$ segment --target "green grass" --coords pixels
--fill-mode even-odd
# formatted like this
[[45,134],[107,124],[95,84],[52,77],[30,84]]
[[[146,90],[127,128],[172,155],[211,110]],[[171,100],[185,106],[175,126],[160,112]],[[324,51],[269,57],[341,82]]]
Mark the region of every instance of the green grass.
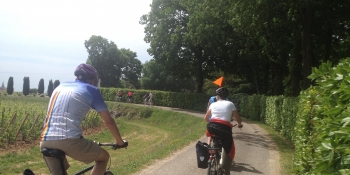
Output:
[[[166,157],[173,152],[182,148],[188,144],[204,135],[205,131],[205,122],[202,118],[194,117],[185,114],[161,110],[156,108],[146,107],[141,107],[124,103],[115,103],[107,102],[109,109],[116,111],[121,117],[116,120],[121,131],[123,138],[129,140],[129,145],[128,149],[122,149],[114,151],[107,148],[112,158],[111,170],[117,174],[132,174],[144,168],[144,166],[150,165],[154,161]],[[43,160],[39,150],[39,145],[35,145],[31,149],[10,153],[5,155],[0,153],[0,174],[21,174],[25,168],[33,169],[35,173],[42,174],[48,174],[47,168]],[[293,162],[294,148],[275,131],[267,125],[254,122],[268,132],[270,137],[272,137],[278,147],[280,155],[281,170],[281,174],[285,175],[289,175],[293,174]],[[37,101],[41,101],[46,104],[50,98],[25,96],[1,96],[0,103],[2,98],[8,98],[16,100],[22,100],[30,102]],[[110,135],[108,129],[98,134],[87,137],[98,142],[112,142],[114,138]],[[69,159],[71,166],[68,174],[72,174],[88,166],[73,160]]]
[[281,170],[280,174],[287,175],[294,175],[293,168],[293,159],[295,150],[292,144],[285,140],[279,133],[269,126],[268,125],[256,122],[253,122],[264,129],[274,141],[276,144],[277,145],[280,156],[280,160]]
[[[148,165],[155,161],[166,157],[172,153],[180,149],[204,135],[205,131],[205,121],[201,118],[191,116],[184,114],[147,107],[139,107],[125,104],[119,105],[108,103],[110,109],[122,112],[124,116],[116,119],[122,135],[129,143],[129,147],[126,149],[113,150],[106,148],[110,153],[112,160],[111,170],[117,174],[131,174],[143,169]],[[29,149],[24,151],[2,155],[0,157],[0,164],[1,174],[21,174],[24,169],[29,168],[38,174],[47,174],[49,173],[39,151],[38,144]],[[86,137],[99,142],[110,142],[114,140],[107,129],[97,134]],[[72,174],[88,166],[68,158],[71,167],[68,173]]]

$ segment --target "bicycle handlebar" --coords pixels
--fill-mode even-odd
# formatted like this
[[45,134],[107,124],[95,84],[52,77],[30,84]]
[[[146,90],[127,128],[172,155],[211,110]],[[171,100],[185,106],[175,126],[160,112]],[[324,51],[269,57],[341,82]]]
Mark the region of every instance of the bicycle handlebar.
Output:
[[124,144],[122,145],[121,146],[116,143],[102,143],[98,142],[97,144],[100,146],[111,146],[113,150],[119,149],[122,148],[127,148],[128,144],[129,143],[125,140],[124,139]]
[[[239,127],[242,131],[243,124],[240,128],[238,125],[238,129]],[[233,127],[237,126],[237,124],[234,124]]]

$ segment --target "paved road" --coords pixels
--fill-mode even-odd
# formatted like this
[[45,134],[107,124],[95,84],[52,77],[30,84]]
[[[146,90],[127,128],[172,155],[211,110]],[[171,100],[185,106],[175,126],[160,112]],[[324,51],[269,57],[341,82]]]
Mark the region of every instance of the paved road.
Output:
[[[233,128],[233,134],[236,150],[236,155],[231,170],[231,174],[244,175],[255,175],[259,174],[272,175],[280,175],[279,155],[276,147],[271,138],[268,137],[266,132],[255,124],[247,123],[243,121],[244,128],[241,130],[236,127]],[[207,169],[201,169],[197,167],[195,148],[196,140],[194,142],[165,159],[154,163],[140,172],[139,172],[134,175],[202,175],[207,173]],[[204,118],[204,114],[193,111],[188,111],[176,108],[158,107],[167,110],[171,110],[184,113],[195,116]],[[204,134],[199,140],[205,143],[207,139]]]

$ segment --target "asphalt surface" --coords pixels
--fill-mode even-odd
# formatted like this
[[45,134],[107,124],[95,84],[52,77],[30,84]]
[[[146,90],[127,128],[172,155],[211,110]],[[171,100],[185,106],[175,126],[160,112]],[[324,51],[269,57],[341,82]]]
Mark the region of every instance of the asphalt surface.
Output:
[[[275,175],[279,175],[280,173],[279,154],[275,145],[272,140],[263,129],[256,125],[245,122],[243,118],[243,126],[242,130],[236,127],[233,128],[233,136],[236,148],[236,152],[233,164],[232,163],[230,174],[245,175],[254,175],[258,174]],[[195,147],[196,141],[195,141],[181,150],[166,158],[158,161],[142,170],[134,175],[202,175],[207,173],[207,169],[201,169],[197,167],[196,152]],[[204,113],[202,113],[174,108],[164,107],[157,107],[166,110],[171,110],[188,114],[194,116],[204,118]],[[204,134],[199,140],[203,142],[208,141]]]

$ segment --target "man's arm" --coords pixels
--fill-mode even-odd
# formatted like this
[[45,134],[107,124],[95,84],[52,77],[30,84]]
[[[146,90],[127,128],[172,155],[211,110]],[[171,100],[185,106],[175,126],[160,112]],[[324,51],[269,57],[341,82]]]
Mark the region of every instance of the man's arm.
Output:
[[210,122],[209,118],[211,115],[211,110],[207,110],[205,117],[206,122],[209,123]]
[[101,111],[103,112],[99,112],[99,113],[104,121],[104,122],[117,142],[118,145],[123,145],[124,143],[124,142],[121,136],[118,128],[115,122],[115,121],[110,115],[109,111]]
[[210,101],[209,99],[207,106],[207,110],[208,110],[210,105]]
[[238,112],[236,111],[238,110],[234,110],[233,112],[232,110],[232,114],[235,118],[238,124],[238,127],[241,128],[243,127],[241,118]]

